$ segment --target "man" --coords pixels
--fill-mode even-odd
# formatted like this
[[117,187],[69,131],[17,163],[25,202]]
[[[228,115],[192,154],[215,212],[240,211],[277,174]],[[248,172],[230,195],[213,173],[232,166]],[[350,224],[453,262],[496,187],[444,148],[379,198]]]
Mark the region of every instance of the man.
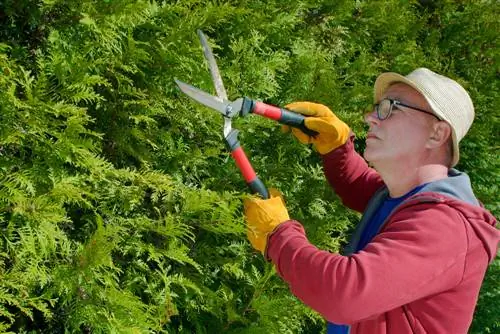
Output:
[[329,333],[466,333],[471,323],[474,309],[487,266],[495,257],[500,237],[495,218],[483,208],[473,194],[468,176],[452,168],[459,160],[459,141],[465,136],[474,119],[474,109],[469,95],[457,82],[421,67],[405,77],[395,73],[383,73],[375,82],[375,108],[364,118],[369,126],[364,157],[374,168],[369,167],[363,158],[355,152],[352,135],[347,125],[340,120],[325,106],[307,102],[293,103],[286,108],[307,115],[305,125],[319,134],[312,138],[293,128],[293,132],[301,142],[313,144],[322,156],[326,177],[345,205],[364,214],[342,256],[323,251],[310,244],[300,223],[290,219],[281,196],[274,190],[269,200],[253,199],[245,200],[245,212],[248,224],[248,237],[253,246],[274,263],[280,276],[288,283],[292,292],[305,303],[325,317]]

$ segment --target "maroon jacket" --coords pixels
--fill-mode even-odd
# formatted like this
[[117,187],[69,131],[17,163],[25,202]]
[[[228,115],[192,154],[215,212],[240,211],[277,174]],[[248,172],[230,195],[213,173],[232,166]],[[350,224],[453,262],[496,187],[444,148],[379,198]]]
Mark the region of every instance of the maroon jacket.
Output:
[[[486,210],[469,198],[472,191],[465,173],[455,177],[450,177],[430,190],[425,189],[409,198],[393,212],[374,239],[361,251],[345,256],[320,250],[308,242],[302,224],[292,220],[283,224],[270,236],[266,255],[275,265],[280,276],[288,283],[293,294],[333,323],[351,325],[350,333],[455,333],[466,333],[471,323],[480,288],[487,266],[495,257],[500,237],[495,218]],[[354,150],[352,138],[346,144],[323,157],[326,176],[345,205],[362,213],[370,204],[370,199],[385,187],[380,177]]]

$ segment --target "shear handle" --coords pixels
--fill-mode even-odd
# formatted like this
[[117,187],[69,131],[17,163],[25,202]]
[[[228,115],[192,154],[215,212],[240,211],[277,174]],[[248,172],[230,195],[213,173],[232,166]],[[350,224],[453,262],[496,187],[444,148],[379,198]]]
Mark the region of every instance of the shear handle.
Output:
[[312,137],[316,136],[319,133],[310,129],[305,126],[305,116],[288,110],[257,101],[244,97],[241,112],[240,112],[242,116],[246,116],[249,113],[253,113],[270,119],[275,120],[282,124],[288,125],[292,127],[297,128],[306,134]]
[[238,130],[232,129],[228,136],[226,138],[227,143],[231,151],[231,153],[247,184],[253,193],[259,194],[263,199],[269,199],[269,193],[267,189],[255,172],[243,149],[240,145],[238,138]]

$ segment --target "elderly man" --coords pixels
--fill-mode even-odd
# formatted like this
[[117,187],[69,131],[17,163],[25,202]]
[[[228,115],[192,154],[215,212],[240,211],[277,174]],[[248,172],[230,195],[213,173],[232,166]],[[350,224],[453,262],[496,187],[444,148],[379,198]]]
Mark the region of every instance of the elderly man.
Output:
[[307,115],[305,126],[320,133],[313,138],[293,128],[293,133],[302,143],[312,143],[322,156],[326,178],[347,207],[364,213],[342,256],[320,250],[308,242],[302,224],[289,218],[283,199],[275,190],[269,200],[251,199],[245,201],[245,212],[248,225],[248,237],[253,246],[274,263],[279,274],[289,285],[292,293],[331,322],[328,326],[328,333],[466,333],[471,323],[474,309],[487,266],[495,257],[500,237],[495,218],[483,208],[474,195],[467,175],[452,168],[459,161],[459,141],[465,136],[474,119],[474,109],[469,95],[457,82],[424,68],[420,68],[405,76],[390,72],[380,75],[375,82],[375,106],[364,118],[369,127],[364,157],[374,168],[369,167],[363,158],[355,152],[352,135],[347,125],[340,120],[325,106],[308,102],[299,102],[288,105],[288,109]]

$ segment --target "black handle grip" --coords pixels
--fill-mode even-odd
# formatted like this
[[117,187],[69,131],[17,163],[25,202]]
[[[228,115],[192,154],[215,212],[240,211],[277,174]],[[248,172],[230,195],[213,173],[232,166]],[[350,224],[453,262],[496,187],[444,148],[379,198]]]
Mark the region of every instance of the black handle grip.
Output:
[[257,177],[252,181],[248,183],[247,183],[252,192],[253,193],[258,194],[264,199],[270,199],[268,190],[264,184],[260,179],[261,178]]
[[302,115],[282,108],[281,111],[281,116],[279,120],[278,121],[283,124],[296,128],[300,130],[306,134],[313,137],[319,134],[318,133],[318,132],[310,129],[305,126],[305,116]]
[[319,134],[318,132],[307,128],[305,125],[305,117],[301,114],[297,113],[281,108],[267,104],[263,102],[253,100],[245,97],[242,102],[242,106],[240,112],[241,116],[245,116],[249,113],[253,113],[270,119],[275,120],[282,124],[288,125],[295,128],[299,129],[306,134],[313,137]]

